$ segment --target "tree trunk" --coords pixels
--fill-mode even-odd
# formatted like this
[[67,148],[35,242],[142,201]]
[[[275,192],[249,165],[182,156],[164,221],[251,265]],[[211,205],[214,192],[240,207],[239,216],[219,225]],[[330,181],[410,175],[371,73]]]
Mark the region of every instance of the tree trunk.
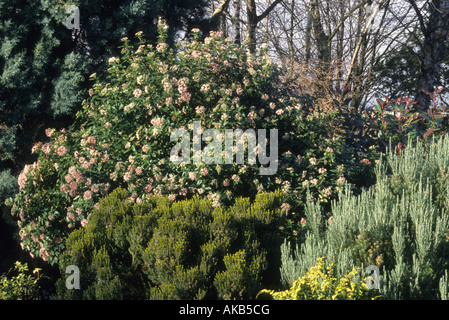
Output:
[[[344,44],[344,40],[345,26],[343,23],[337,33],[336,58],[337,62],[336,79],[336,87],[341,89],[343,78],[343,66]],[[345,13],[345,2],[341,0],[339,2],[340,16],[343,17]]]
[[[444,58],[445,49],[447,44],[449,21],[449,1],[434,0],[429,5],[430,14],[427,26],[421,22],[421,27],[424,37],[423,46],[422,64],[418,82],[419,87],[416,98],[419,110],[424,111],[428,110],[431,104],[431,98],[426,92],[433,94],[441,84],[441,64]],[[416,11],[417,7],[413,0],[411,3]],[[422,22],[422,16],[419,14],[420,18]]]
[[[364,68],[366,61],[366,55],[368,43],[368,34],[372,28],[373,22],[379,11],[382,1],[376,3],[372,7],[373,1],[367,1],[360,6],[360,17],[358,25],[357,41],[345,81],[344,88],[345,90],[349,85],[353,86],[352,106],[357,108],[359,107],[363,97],[363,79],[362,79]],[[370,9],[368,13],[364,12],[367,10],[362,6],[369,5]],[[363,28],[363,18],[366,22]],[[343,92],[342,98],[344,98],[344,94]]]
[[262,20],[267,17],[270,12],[276,7],[276,5],[284,0],[276,0],[270,5],[267,8],[261,15],[257,15],[257,9],[255,0],[247,0],[247,11],[246,34],[246,43],[250,52],[255,54],[256,48],[256,38],[257,24]]
[[294,33],[294,20],[295,16],[294,14],[295,4],[295,0],[292,0],[291,6],[290,21],[290,30],[288,38],[289,56],[289,72],[290,76],[292,75],[294,67],[295,58],[295,54],[294,37],[293,39]]
[[368,34],[369,28],[365,28],[365,30],[362,30],[363,21],[364,19],[368,20],[369,19],[368,15],[371,13],[366,13],[366,9],[361,7],[360,10],[359,31],[360,47],[358,56],[356,64],[354,68],[353,79],[352,83],[353,87],[352,106],[355,108],[360,108],[364,94],[363,82],[363,77],[366,61],[366,54],[368,42]]
[[217,30],[222,23],[223,19],[228,8],[230,0],[222,0],[216,9],[214,5],[212,0],[212,7],[213,13],[210,19],[209,20],[209,29],[212,30]]
[[320,8],[320,0],[311,0],[311,7],[312,27],[317,47],[318,53],[318,60],[322,63],[327,64],[325,63],[330,63],[331,58],[330,49],[330,40],[324,29],[321,19]]
[[240,1],[242,0],[234,0],[233,4],[234,10],[233,24],[234,26],[234,38],[235,36],[234,42],[237,46],[241,46],[241,34],[240,19],[241,5]]
[[311,57],[311,49],[312,29],[312,16],[310,12],[308,15],[306,28],[305,35],[305,62],[307,65],[310,61]]
[[247,13],[246,34],[246,42],[248,46],[249,52],[254,53],[256,49],[256,38],[257,22],[258,24],[257,18],[257,14],[255,0],[247,0]]

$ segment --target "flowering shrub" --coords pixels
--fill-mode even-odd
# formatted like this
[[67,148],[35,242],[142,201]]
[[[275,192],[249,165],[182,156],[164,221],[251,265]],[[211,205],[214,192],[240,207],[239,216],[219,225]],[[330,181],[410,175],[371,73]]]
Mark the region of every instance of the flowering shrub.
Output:
[[[109,79],[105,82],[97,81],[89,91],[90,97],[83,102],[83,108],[77,115],[77,122],[68,130],[47,129],[48,142],[37,143],[31,150],[39,156],[36,162],[25,167],[18,180],[20,191],[16,197],[12,212],[18,220],[22,247],[29,251],[32,256],[38,256],[51,263],[57,262],[69,232],[88,223],[90,212],[109,191],[119,186],[128,190],[130,202],[140,202],[154,195],[165,195],[172,201],[185,199],[197,194],[209,198],[214,207],[232,204],[237,196],[253,197],[260,192],[280,189],[289,196],[282,207],[285,212],[296,212],[308,189],[314,197],[327,202],[346,180],[342,153],[347,154],[338,138],[330,136],[325,122],[303,114],[300,98],[291,95],[279,72],[262,49],[252,56],[245,48],[236,48],[229,39],[223,39],[219,33],[213,33],[202,42],[196,31],[192,42],[179,42],[175,49],[167,47],[163,31],[156,45],[146,43],[141,33],[135,34],[139,42],[135,45],[127,38],[123,38],[122,56],[109,58]],[[177,129],[184,129],[191,134],[196,121],[201,124],[200,130],[213,129],[221,130],[278,129],[278,171],[273,175],[260,175],[260,164],[247,162],[248,151],[243,164],[212,164],[185,162],[180,164],[171,161],[171,151],[178,141],[172,141],[172,133]],[[269,143],[275,143],[270,136]]]

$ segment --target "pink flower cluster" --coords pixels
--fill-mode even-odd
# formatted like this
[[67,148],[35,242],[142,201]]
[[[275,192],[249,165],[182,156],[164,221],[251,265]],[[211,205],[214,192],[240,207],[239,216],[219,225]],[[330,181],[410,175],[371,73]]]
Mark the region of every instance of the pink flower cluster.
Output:
[[21,190],[25,187],[27,180],[27,175],[30,170],[31,165],[25,165],[24,169],[19,175],[18,179],[19,189]]
[[164,122],[164,119],[162,118],[153,118],[153,120],[152,118],[150,122],[151,124],[151,125],[156,127],[161,128]]
[[[83,175],[81,171],[74,166],[71,166],[68,171],[64,178],[66,183],[60,186],[60,190],[73,198],[77,196],[82,194],[84,200],[90,200],[93,198],[93,194],[100,192],[102,196],[106,195],[109,189],[109,183],[105,184],[93,184],[90,178],[86,179]],[[86,188],[89,188],[83,191],[81,190]]]
[[41,247],[39,251],[39,252],[41,256],[44,261],[47,261],[50,256],[50,255],[46,249],[45,248],[43,243],[41,242],[39,243]]
[[64,156],[66,154],[67,150],[68,149],[64,146],[60,146],[57,150],[57,154],[60,156]]
[[189,102],[191,98],[191,94],[188,92],[188,88],[187,85],[189,81],[188,79],[184,77],[178,81],[178,91],[181,95],[181,101],[183,101],[187,103]]
[[281,210],[287,212],[290,210],[290,205],[287,203],[283,203],[281,206]]
[[212,206],[215,208],[220,206],[220,202],[221,196],[217,193],[210,193],[206,196],[212,201]]
[[[27,177],[30,172],[32,174],[34,178],[37,178],[40,168],[40,161],[38,161],[30,165],[25,165],[23,171],[19,174],[18,178],[19,190],[22,190],[25,186],[27,182]],[[33,181],[33,184],[36,185],[36,181]]]
[[167,50],[167,46],[168,47],[166,43],[158,43],[156,47],[156,50],[161,53],[165,52]]

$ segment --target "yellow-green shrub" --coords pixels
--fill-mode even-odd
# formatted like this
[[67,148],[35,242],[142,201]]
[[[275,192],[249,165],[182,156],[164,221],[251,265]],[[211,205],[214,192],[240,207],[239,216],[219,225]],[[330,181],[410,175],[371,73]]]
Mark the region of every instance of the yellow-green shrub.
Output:
[[39,271],[40,271],[39,267],[33,270],[33,275],[29,273],[29,268],[27,264],[16,260],[14,267],[4,274],[0,276],[0,300],[37,300],[38,298],[39,285],[38,282],[40,278]]
[[315,266],[311,267],[309,271],[303,276],[299,278],[293,283],[292,287],[287,290],[278,292],[271,290],[263,290],[259,292],[258,297],[268,297],[275,300],[356,300],[377,299],[376,292],[367,288],[366,283],[358,277],[359,270],[355,268],[349,273],[340,277],[336,277],[335,267],[333,262],[327,268],[324,262],[325,258],[321,256]]

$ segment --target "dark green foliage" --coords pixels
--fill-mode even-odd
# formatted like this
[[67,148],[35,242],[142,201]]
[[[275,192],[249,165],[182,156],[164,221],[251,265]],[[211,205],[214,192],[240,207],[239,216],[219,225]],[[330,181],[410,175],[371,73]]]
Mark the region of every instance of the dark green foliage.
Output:
[[29,155],[32,143],[45,127],[63,127],[68,125],[66,116],[73,116],[87,94],[88,77],[93,71],[102,74],[106,70],[108,58],[119,53],[118,47],[122,37],[134,35],[137,31],[144,31],[148,38],[155,40],[157,33],[157,18],[161,16],[166,18],[173,39],[178,30],[184,30],[203,18],[206,5],[205,1],[88,1],[77,1],[69,3],[80,7],[80,31],[70,30],[64,24],[70,14],[65,12],[68,4],[53,0],[34,2],[20,0],[0,3],[0,97],[0,167],[3,161],[10,160],[22,163],[24,155]]
[[399,47],[393,52],[393,51],[389,54],[381,57],[381,61],[376,64],[375,72],[377,85],[384,95],[393,97],[408,96],[415,94],[418,87],[418,80],[415,73],[421,68],[421,50],[415,39],[416,35],[411,34],[406,37],[408,37],[406,44]]
[[62,256],[60,265],[63,276],[67,265],[75,265],[80,268],[81,290],[66,290],[64,277],[58,281],[58,298],[69,299],[214,299],[252,299],[267,281],[263,282],[269,263],[277,267],[274,261],[281,239],[277,231],[284,219],[280,209],[283,199],[282,193],[276,192],[259,194],[252,204],[249,199],[239,198],[231,208],[225,209],[221,207],[213,208],[211,201],[196,196],[192,199],[178,202],[173,202],[164,197],[152,197],[147,201],[131,205],[126,201],[128,194],[124,189],[118,189],[100,201],[100,208],[93,211],[88,224],[84,227],[72,232],[66,241],[66,250]]
[[0,206],[4,203],[6,199],[10,198],[16,193],[18,189],[18,185],[17,180],[13,175],[12,177],[10,170],[0,171]]
[[70,31],[64,25],[65,12],[63,7],[55,1],[32,2],[26,1],[16,1],[7,3],[2,2],[0,9],[0,37],[2,41],[0,49],[0,166],[7,160],[12,160],[16,165],[20,165],[30,153],[31,145],[37,134],[42,131],[44,125],[51,126],[64,124],[63,118],[58,117],[59,124],[55,123],[56,117],[74,114],[84,95],[81,91],[84,87],[88,71],[87,61],[75,50]]
[[[17,227],[16,222],[15,222],[6,206],[4,205],[5,201],[10,202],[12,198],[18,190],[18,186],[17,179],[12,175],[10,170],[0,171],[0,217],[6,224]],[[0,234],[5,235],[6,231],[0,222]],[[0,248],[1,251],[1,245]]]
[[18,239],[17,230],[17,223],[11,215],[8,207],[4,205],[5,201],[10,201],[18,189],[17,179],[11,174],[10,170],[0,171],[0,273],[7,270],[14,261],[20,257],[14,254],[21,248],[15,243],[14,234]]

